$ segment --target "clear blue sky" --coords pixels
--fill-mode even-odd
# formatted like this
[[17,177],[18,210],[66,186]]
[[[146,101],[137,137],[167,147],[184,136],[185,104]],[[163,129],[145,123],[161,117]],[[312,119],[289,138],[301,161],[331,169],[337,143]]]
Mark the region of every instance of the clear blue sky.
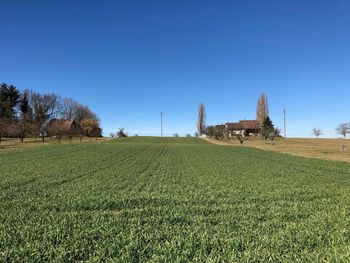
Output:
[[30,1],[0,0],[1,21],[0,26],[0,81],[16,85],[20,89],[28,88],[42,92],[53,92],[65,97],[71,97],[91,107],[99,115],[105,135],[123,126],[130,134],[149,135],[159,135],[159,112],[164,111],[164,130],[167,135],[195,133],[198,103],[204,101],[207,111],[207,123],[212,124],[243,119],[254,119],[256,102],[260,92],[266,92],[269,98],[270,114],[276,125],[283,128],[283,107],[287,109],[288,136],[309,137],[313,127],[322,128],[326,137],[337,137],[333,129],[341,122],[350,121],[350,1],[245,1],[185,1]]

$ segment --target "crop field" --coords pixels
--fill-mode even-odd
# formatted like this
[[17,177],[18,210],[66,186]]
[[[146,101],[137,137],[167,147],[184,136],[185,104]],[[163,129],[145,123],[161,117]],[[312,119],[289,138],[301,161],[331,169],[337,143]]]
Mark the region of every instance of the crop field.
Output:
[[44,147],[22,148],[0,151],[0,262],[74,262],[79,261],[98,262],[102,261],[125,262],[338,262],[350,262],[350,165],[346,163],[303,158],[246,147],[228,147],[211,144],[197,138],[148,138],[137,137],[97,143],[50,145]]

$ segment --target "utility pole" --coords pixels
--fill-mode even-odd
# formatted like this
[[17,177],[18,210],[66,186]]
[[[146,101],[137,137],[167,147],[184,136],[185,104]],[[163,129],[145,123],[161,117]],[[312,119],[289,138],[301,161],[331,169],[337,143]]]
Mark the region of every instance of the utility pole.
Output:
[[163,136],[163,123],[162,116],[163,118],[162,111],[160,115],[161,119],[161,139]]
[[286,136],[286,110],[284,107],[284,139],[288,138]]

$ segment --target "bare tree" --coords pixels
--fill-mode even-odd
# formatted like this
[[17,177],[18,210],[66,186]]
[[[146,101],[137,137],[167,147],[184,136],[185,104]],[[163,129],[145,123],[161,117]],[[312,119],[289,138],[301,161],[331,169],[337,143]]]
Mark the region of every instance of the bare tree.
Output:
[[281,132],[281,128],[280,130],[277,126],[275,129],[274,127],[273,133],[272,131],[271,138],[272,140],[277,137],[280,137],[281,135],[280,136]]
[[84,105],[78,104],[74,111],[74,117],[76,122],[79,123],[83,120],[86,119],[93,119],[99,122],[99,120],[96,114],[93,112],[91,110],[88,106]]
[[7,137],[14,138],[19,138],[20,136],[20,126],[18,121],[12,120],[14,121],[9,122],[5,128],[5,132]]
[[321,135],[323,134],[322,130],[318,128],[313,128],[312,130],[312,134],[317,138]]
[[341,135],[345,138],[347,134],[350,134],[350,123],[341,123],[341,125],[340,123],[336,129],[335,129],[337,133]]
[[201,135],[205,133],[205,129],[206,113],[204,103],[200,103],[198,113],[198,120],[197,125],[198,133]]
[[62,119],[71,120],[76,120],[77,110],[80,106],[78,102],[77,103],[74,99],[68,98],[64,98],[62,101],[61,111],[61,115],[60,113]]
[[59,112],[59,98],[57,95],[53,94],[46,94],[42,95],[34,92],[32,92],[31,96],[31,100],[33,107],[34,120],[37,131],[37,135],[41,136],[43,143],[47,132],[47,126],[50,120],[56,116]]
[[256,119],[260,124],[260,126],[262,126],[264,121],[269,115],[269,111],[267,95],[264,93],[262,93],[259,98],[257,103],[256,112]]

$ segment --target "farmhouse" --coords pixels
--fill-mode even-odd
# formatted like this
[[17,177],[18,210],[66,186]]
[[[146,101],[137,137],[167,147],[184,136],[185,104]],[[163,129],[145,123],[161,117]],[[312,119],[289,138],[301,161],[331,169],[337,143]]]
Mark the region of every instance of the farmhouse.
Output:
[[225,123],[225,130],[228,134],[228,136],[243,135],[243,134],[248,135],[256,135],[260,133],[260,123],[256,120],[240,120],[239,122],[235,123]]
[[48,136],[69,136],[69,137],[79,133],[79,127],[77,123],[73,120],[58,119],[54,119],[49,122],[47,132],[48,132]]

